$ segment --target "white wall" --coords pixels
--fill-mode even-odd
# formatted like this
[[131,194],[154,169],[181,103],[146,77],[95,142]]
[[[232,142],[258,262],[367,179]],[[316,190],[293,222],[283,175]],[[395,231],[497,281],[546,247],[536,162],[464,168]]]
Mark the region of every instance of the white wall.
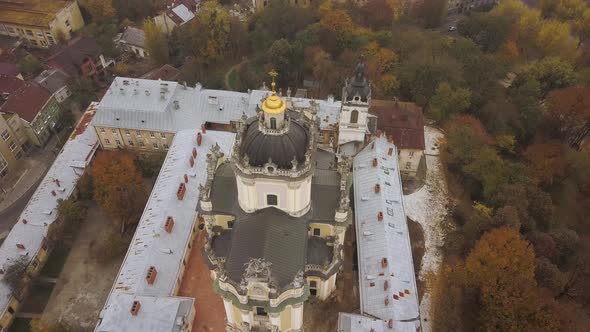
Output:
[[418,169],[420,161],[423,155],[423,151],[416,149],[400,149],[399,152],[400,171],[407,174],[411,175],[416,173]]

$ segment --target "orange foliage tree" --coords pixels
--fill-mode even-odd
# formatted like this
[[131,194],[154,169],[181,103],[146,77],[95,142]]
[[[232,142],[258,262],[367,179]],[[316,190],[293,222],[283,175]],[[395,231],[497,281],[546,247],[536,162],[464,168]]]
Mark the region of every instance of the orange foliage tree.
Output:
[[94,197],[102,208],[117,222],[123,233],[127,226],[138,222],[148,197],[147,189],[143,182],[140,170],[136,167],[134,156],[127,152],[119,151],[99,151],[94,159],[91,169],[94,187]]

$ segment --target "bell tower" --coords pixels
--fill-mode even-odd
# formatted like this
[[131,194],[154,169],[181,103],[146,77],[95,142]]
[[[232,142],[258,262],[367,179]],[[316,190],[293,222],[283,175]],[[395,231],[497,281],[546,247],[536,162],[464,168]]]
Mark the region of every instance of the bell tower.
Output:
[[356,65],[354,77],[346,80],[342,93],[342,103],[340,115],[339,126],[338,143],[339,147],[344,144],[351,142],[356,142],[363,143],[368,132],[368,114],[371,98],[371,87],[370,83],[365,76],[365,66],[362,62]]

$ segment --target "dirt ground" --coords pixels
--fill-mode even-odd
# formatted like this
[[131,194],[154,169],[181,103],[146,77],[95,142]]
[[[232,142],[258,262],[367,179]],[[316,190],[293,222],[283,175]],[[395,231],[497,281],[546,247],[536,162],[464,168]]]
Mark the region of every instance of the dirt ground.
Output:
[[417,286],[420,301],[424,292],[424,282],[419,279],[419,274],[424,253],[425,249],[424,234],[422,228],[420,224],[408,218],[407,217],[407,221],[409,232],[412,251],[413,262]]
[[353,263],[356,249],[354,229],[354,226],[350,226],[347,231],[345,236],[344,255],[344,264],[337,277],[336,289],[330,298],[325,301],[318,301],[310,298],[304,305],[304,330],[316,332],[332,332],[337,330],[338,312],[358,313],[360,309],[358,282],[358,273]]
[[212,282],[207,265],[204,262],[201,252],[205,239],[205,232],[200,230],[193,243],[190,257],[188,261],[180,289],[178,295],[192,297],[196,299],[195,310],[196,312],[192,330],[196,332],[221,332],[225,331],[225,312],[223,302],[220,296],[213,291]]
[[111,222],[101,209],[94,204],[89,207],[86,221],[82,224],[79,234],[75,241],[52,293],[43,315],[42,319],[50,323],[61,321],[71,326],[74,331],[92,331],[97,321],[99,313],[105,302],[120,266],[124,257],[122,256],[104,265],[98,263],[89,256],[90,248],[97,235]]

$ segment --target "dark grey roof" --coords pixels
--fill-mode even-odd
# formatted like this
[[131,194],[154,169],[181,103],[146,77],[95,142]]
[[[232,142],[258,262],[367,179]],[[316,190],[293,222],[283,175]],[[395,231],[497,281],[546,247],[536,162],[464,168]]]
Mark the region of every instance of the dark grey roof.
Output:
[[125,42],[128,44],[143,48],[145,47],[145,34],[143,30],[134,27],[128,26],[123,33],[120,40]]
[[34,79],[37,83],[47,90],[52,94],[58,91],[67,85],[68,77],[66,73],[61,70],[53,68],[55,69],[48,69],[44,71],[40,74]]
[[271,158],[273,163],[277,164],[279,168],[288,169],[292,169],[292,161],[294,156],[300,164],[304,163],[310,134],[308,128],[293,119],[291,119],[288,131],[281,135],[267,135],[259,130],[259,124],[256,118],[252,118],[249,122],[248,126],[245,131],[240,148],[240,157],[247,155],[252,166],[264,166]]
[[275,279],[279,288],[286,286],[293,280],[298,271],[303,271],[306,263],[306,251],[308,236],[306,219],[293,217],[280,210],[273,207],[269,207],[243,217],[235,222],[232,230],[230,245],[226,259],[225,267],[229,277],[236,282],[240,282],[247,262],[252,258],[262,258],[271,263],[271,277]]
[[359,96],[362,101],[366,101],[370,93],[370,83],[365,76],[365,65],[362,63],[358,63],[355,72],[355,76],[349,80],[347,85],[345,86],[346,94],[346,101],[353,100],[354,96]]
[[333,251],[333,246],[328,246],[326,239],[319,237],[313,236],[308,239],[307,260],[307,264],[327,265],[332,261]]

